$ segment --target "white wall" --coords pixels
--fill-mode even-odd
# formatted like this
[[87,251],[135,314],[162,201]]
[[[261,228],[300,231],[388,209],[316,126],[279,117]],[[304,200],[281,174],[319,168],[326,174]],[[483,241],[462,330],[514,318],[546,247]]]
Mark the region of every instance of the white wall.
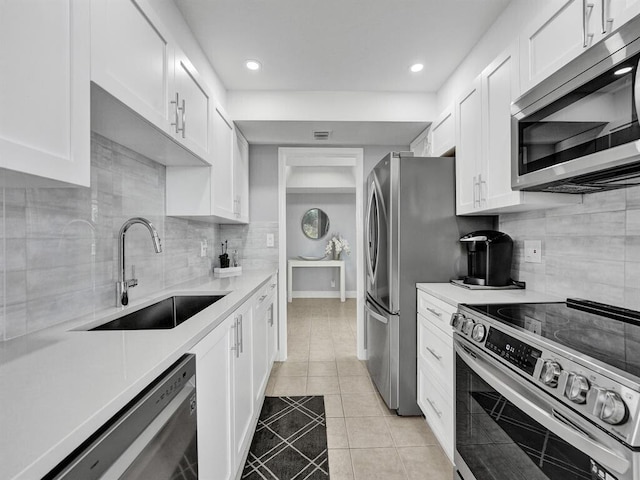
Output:
[[344,92],[264,91],[229,91],[228,96],[228,112],[233,119],[239,121],[247,120],[312,121],[378,121],[429,122],[434,120],[439,112],[436,108],[436,95],[431,93],[380,92],[358,92],[354,91]]
[[439,90],[437,94],[437,108],[438,114],[444,110],[482,71],[488,65],[517,38],[522,28],[549,4],[555,0],[512,0],[512,1]]
[[[316,193],[312,194],[287,194],[287,258],[296,258],[300,255],[309,256],[324,256],[325,247],[332,234],[339,233],[348,241],[351,247],[351,254],[341,256],[345,263],[345,283],[347,291],[356,291],[356,253],[357,249],[355,217],[356,213],[356,199],[355,194],[331,194]],[[338,270],[334,268],[318,269],[304,269],[295,269],[293,277],[293,291],[332,291],[339,292],[339,281]],[[329,234],[323,238],[318,240],[308,239],[301,231],[301,221],[304,214],[309,208],[320,208],[328,215],[330,223]],[[335,287],[330,287],[331,279],[336,280]]]
[[251,222],[267,222],[278,221],[278,146],[272,145],[250,145],[249,152],[249,178],[250,206],[249,217]]

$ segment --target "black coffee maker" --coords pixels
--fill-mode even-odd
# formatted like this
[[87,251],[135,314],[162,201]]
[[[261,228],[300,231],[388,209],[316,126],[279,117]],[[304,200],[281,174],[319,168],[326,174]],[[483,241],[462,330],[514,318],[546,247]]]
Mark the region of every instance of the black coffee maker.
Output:
[[505,286],[511,283],[510,275],[513,249],[513,240],[506,234],[498,231],[488,230],[483,230],[470,233],[459,239],[467,246],[468,274],[462,282],[470,285],[493,286]]

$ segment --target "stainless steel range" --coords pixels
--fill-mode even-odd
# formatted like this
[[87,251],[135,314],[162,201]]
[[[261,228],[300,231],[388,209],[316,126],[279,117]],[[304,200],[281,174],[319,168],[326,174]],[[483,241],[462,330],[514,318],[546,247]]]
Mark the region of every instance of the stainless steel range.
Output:
[[455,461],[459,476],[465,480],[562,479],[639,480],[640,474],[640,313],[587,301],[569,299],[562,303],[462,305],[452,319],[456,356],[456,446]]

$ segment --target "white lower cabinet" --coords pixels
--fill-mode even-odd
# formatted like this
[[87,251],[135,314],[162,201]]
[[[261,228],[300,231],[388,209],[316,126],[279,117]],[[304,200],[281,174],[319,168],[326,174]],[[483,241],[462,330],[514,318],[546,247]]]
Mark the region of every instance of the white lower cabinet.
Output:
[[254,412],[253,380],[252,371],[253,367],[252,320],[253,301],[248,301],[234,314],[235,330],[237,337],[236,347],[233,351],[233,411],[234,441],[234,455],[237,462],[242,462],[245,451],[248,447],[252,437],[254,424],[253,420]]
[[[264,396],[265,388],[271,369],[269,338],[271,325],[268,313],[273,305],[274,275],[252,298],[248,300],[190,350],[196,355],[196,370],[198,413],[199,478],[203,480],[234,480],[241,469],[251,441]],[[263,292],[270,294],[260,302]]]
[[455,360],[452,329],[449,325],[449,321],[456,308],[418,289],[418,313],[417,317],[418,339],[418,396],[417,401],[428,423],[449,459],[453,462],[455,448],[454,443],[454,407],[455,403],[454,390],[454,372]]
[[229,480],[235,478],[236,471],[233,444],[232,412],[233,392],[233,360],[235,353],[231,350],[234,345],[235,317],[229,317],[190,351],[196,355],[197,388],[198,442],[199,457],[198,461],[199,477],[208,480]]

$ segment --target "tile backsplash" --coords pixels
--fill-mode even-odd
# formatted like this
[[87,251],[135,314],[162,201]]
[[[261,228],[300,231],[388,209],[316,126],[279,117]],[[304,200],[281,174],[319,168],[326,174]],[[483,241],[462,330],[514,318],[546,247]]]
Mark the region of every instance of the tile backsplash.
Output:
[[[141,225],[133,225],[126,234],[126,258],[128,276],[134,264],[139,284],[130,294],[133,299],[185,281],[211,275],[212,260],[219,253],[213,247],[219,243],[220,227],[216,225],[165,216],[165,167],[96,134],[92,134],[91,188],[0,188],[0,269],[0,340],[14,338],[78,316],[90,314],[115,305],[115,284],[117,277],[117,236],[122,223],[130,217],[141,216],[151,221],[157,229],[162,240],[163,252],[155,255],[148,230]],[[200,242],[207,238],[209,249],[207,257],[200,257]]]
[[[500,215],[500,230],[510,235],[514,241],[513,278],[527,282],[527,288],[563,297],[579,297],[633,309],[640,310],[640,187],[584,195],[583,204],[560,208],[515,214]],[[524,263],[524,240],[542,240],[542,263]]]

